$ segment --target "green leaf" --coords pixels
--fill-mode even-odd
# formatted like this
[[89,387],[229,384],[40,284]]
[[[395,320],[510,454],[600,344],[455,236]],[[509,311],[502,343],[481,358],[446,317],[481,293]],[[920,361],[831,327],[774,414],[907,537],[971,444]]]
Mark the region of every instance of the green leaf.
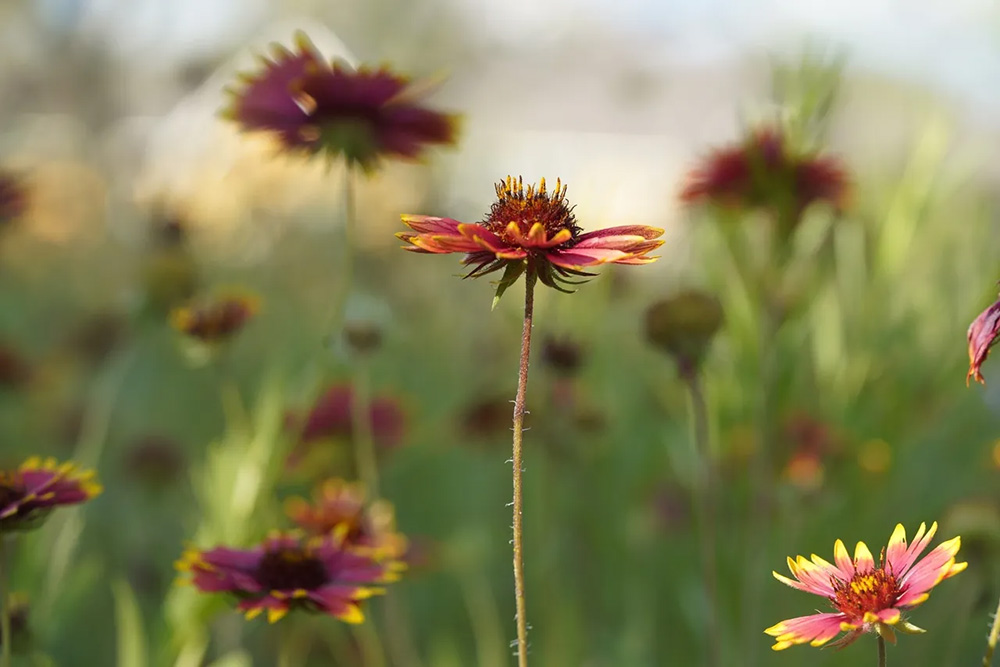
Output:
[[127,582],[123,579],[117,579],[111,584],[115,607],[118,663],[119,667],[147,667],[147,645],[141,613],[133,591]]
[[497,283],[497,289],[491,306],[491,310],[495,310],[503,294],[510,286],[514,284],[526,268],[526,262],[521,261],[509,262],[502,277]]

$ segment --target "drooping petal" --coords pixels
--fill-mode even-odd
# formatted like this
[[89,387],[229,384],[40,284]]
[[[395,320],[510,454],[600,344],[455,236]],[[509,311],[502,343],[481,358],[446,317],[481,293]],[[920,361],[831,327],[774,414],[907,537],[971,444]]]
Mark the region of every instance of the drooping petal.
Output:
[[844,619],[844,614],[829,612],[809,615],[786,620],[766,629],[765,633],[775,638],[775,643],[772,647],[773,650],[782,650],[794,645],[809,643],[813,646],[821,646],[841,632],[841,625]]
[[986,384],[980,369],[988,357],[992,347],[997,341],[1000,334],[1000,300],[998,300],[981,313],[970,325],[967,332],[969,361],[969,368],[966,381],[968,386],[971,377],[981,384]]

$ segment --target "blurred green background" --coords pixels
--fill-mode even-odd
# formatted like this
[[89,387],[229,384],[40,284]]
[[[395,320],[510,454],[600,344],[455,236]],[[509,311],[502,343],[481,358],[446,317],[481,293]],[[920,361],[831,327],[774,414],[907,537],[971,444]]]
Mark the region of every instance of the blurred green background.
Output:
[[[928,6],[926,18],[904,17],[892,2],[842,3],[837,11],[766,1],[756,11],[721,1],[696,10],[674,3],[503,4],[504,11],[474,0],[327,2],[10,1],[0,8],[0,165],[25,176],[31,208],[0,235],[0,463],[12,467],[30,454],[49,454],[97,468],[106,492],[82,508],[62,511],[18,543],[12,581],[28,597],[30,644],[17,665],[273,665],[277,641],[301,641],[308,665],[435,667],[512,665],[513,599],[510,566],[510,404],[515,388],[521,312],[517,287],[491,312],[489,282],[457,280],[458,258],[404,254],[393,237],[403,211],[476,220],[489,209],[495,181],[509,174],[563,179],[584,229],[639,222],[667,228],[661,261],[647,268],[612,267],[571,296],[539,290],[526,433],[525,561],[532,664],[554,667],[704,665],[706,641],[720,644],[725,665],[851,665],[874,659],[872,636],[840,652],[801,647],[774,654],[763,628],[824,605],[773,580],[791,554],[831,556],[834,539],[882,547],[895,525],[939,521],[941,540],[961,533],[969,571],[943,584],[908,619],[929,631],[890,647],[890,665],[978,665],[999,587],[1000,371],[986,363],[987,387],[965,388],[965,328],[994,298],[998,248],[996,142],[997,10],[975,2]],[[369,605],[369,623],[355,630],[328,618],[292,616],[278,625],[242,621],[225,601],[174,587],[173,563],[187,543],[249,545],[286,521],[280,504],[326,474],[351,475],[349,438],[327,442],[314,469],[286,471],[283,456],[294,444],[285,413],[303,414],[319,389],[353,380],[359,360],[330,328],[331,308],[346,297],[346,322],[377,326],[383,343],[364,363],[374,394],[396,400],[406,416],[401,441],[378,452],[382,491],[414,546],[410,573]],[[458,149],[434,152],[425,165],[391,165],[358,185],[359,234],[350,285],[343,280],[343,169],[279,156],[215,118],[225,85],[271,40],[287,42],[299,27],[327,54],[388,63],[419,76],[449,73],[433,104],[466,114]],[[747,125],[774,120],[842,159],[852,178],[852,203],[843,215],[810,209],[782,278],[797,289],[796,307],[765,345],[773,362],[771,388],[762,384],[759,307],[711,213],[684,210],[676,200],[685,172],[713,147],[735,140]],[[691,500],[693,468],[687,397],[671,360],[645,341],[644,314],[650,304],[688,286],[718,294],[727,317],[703,368],[718,489],[720,636],[708,639]],[[168,310],[188,297],[230,285],[259,293],[262,312],[213,361],[196,363],[167,322]],[[572,369],[544,354],[548,341],[570,342],[579,354]],[[736,247],[753,249],[757,222],[751,213],[737,221]],[[761,496],[748,480],[756,459],[772,482]],[[758,404],[767,391],[770,423],[762,429]]]

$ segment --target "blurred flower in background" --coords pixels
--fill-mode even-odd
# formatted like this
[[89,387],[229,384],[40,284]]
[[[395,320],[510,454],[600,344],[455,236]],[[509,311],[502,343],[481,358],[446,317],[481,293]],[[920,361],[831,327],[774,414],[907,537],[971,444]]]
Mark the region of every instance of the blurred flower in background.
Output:
[[683,378],[697,372],[715,335],[723,324],[723,313],[721,303],[714,295],[698,290],[686,290],[650,305],[646,313],[645,325],[647,338],[652,344],[673,357]]
[[969,365],[966,381],[967,385],[972,378],[985,385],[985,380],[981,372],[981,367],[988,357],[992,346],[997,342],[1000,331],[1000,300],[998,300],[981,313],[970,325],[967,332],[968,345]]
[[[31,609],[29,599],[26,595],[15,591],[9,595],[6,602],[11,626],[12,642],[11,648],[13,654],[23,654],[28,652],[32,644],[33,639],[29,621]],[[0,633],[0,645],[9,640]]]
[[[330,387],[323,393],[313,406],[302,425],[299,438],[301,443],[305,445],[321,440],[332,439],[343,439],[350,440],[352,433],[351,409],[354,398],[353,387],[349,384],[339,384]],[[370,413],[372,433],[376,446],[382,449],[392,449],[400,444],[405,434],[406,420],[402,406],[398,400],[390,396],[376,396],[371,400]],[[291,421],[295,422],[294,416]]]
[[170,316],[171,325],[179,332],[192,339],[205,344],[216,344],[228,340],[242,329],[259,311],[259,298],[246,294],[232,294],[208,300],[203,300],[173,310]]
[[380,561],[368,553],[348,548],[334,536],[304,539],[288,534],[268,537],[261,545],[245,550],[223,547],[206,550],[189,549],[175,565],[180,572],[191,574],[190,582],[202,592],[212,593],[227,592],[239,598],[238,609],[251,619],[266,611],[269,622],[277,622],[293,609],[324,613],[349,623],[361,623],[365,619],[359,603],[373,595],[385,592],[377,586],[397,580],[399,565],[391,561]]
[[186,459],[181,444],[166,436],[151,434],[136,438],[129,443],[124,454],[124,466],[127,472],[127,477],[138,481],[152,489],[163,489],[178,481],[186,467]]
[[13,390],[24,387],[32,377],[32,370],[27,360],[15,349],[8,344],[0,343],[0,388]]
[[842,632],[848,633],[835,643],[845,647],[867,632],[877,633],[891,643],[895,643],[894,628],[906,633],[920,633],[925,631],[902,620],[902,611],[922,604],[929,596],[929,591],[942,581],[963,571],[968,564],[954,561],[961,544],[959,536],[943,542],[921,560],[920,556],[938,530],[936,521],[929,529],[922,522],[911,545],[907,543],[904,527],[898,523],[877,566],[871,552],[863,542],[858,542],[853,560],[839,538],[834,545],[835,565],[815,555],[809,560],[801,556],[787,561],[794,580],[773,572],[775,578],[791,587],[827,598],[836,612],[824,612],[783,621],[764,631],[775,638],[774,650],[781,650],[797,644],[823,645]]
[[72,463],[58,463],[55,459],[32,457],[15,470],[0,471],[0,534],[12,531],[27,530],[38,527],[55,507],[82,503],[101,493],[103,487],[95,481],[95,473],[91,471],[81,471]]
[[276,134],[286,149],[310,154],[323,153],[332,158],[341,156],[350,164],[356,164],[366,171],[373,171],[383,157],[416,159],[428,145],[455,143],[458,117],[428,109],[419,104],[427,91],[386,68],[370,70],[363,67],[356,70],[348,63],[338,60],[326,63],[303,32],[295,37],[295,52],[275,44],[272,60],[263,59],[263,70],[241,75],[241,86],[231,90],[232,100],[224,115],[249,131],[268,131]]
[[22,216],[28,207],[28,194],[26,185],[20,177],[8,171],[0,170],[0,226],[4,226]]

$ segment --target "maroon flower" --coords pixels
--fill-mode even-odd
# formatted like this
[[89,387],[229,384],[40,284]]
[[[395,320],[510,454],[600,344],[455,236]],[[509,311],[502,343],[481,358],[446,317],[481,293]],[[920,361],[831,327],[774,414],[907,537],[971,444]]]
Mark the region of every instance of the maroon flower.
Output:
[[566,292],[560,283],[574,284],[573,277],[592,276],[585,269],[608,263],[638,265],[656,261],[648,253],[662,245],[662,229],[637,225],[608,228],[583,234],[566,199],[566,188],[559,180],[553,193],[547,193],[545,179],[541,180],[537,189],[532,184],[525,188],[520,177],[516,180],[509,176],[496,185],[497,200],[482,223],[463,223],[452,219],[418,215],[402,215],[402,221],[417,233],[401,232],[396,236],[410,244],[405,249],[416,252],[438,254],[458,252],[467,254],[461,263],[472,267],[465,277],[479,277],[504,268],[505,272],[498,285],[496,299],[527,269],[531,269],[543,284]]
[[324,152],[332,156],[343,155],[349,164],[357,164],[367,171],[371,171],[382,157],[417,159],[428,144],[454,144],[457,132],[457,117],[425,108],[420,103],[427,89],[410,84],[410,80],[385,68],[374,70],[363,67],[356,70],[343,61],[325,62],[304,34],[298,33],[294,52],[275,44],[272,59],[262,58],[263,70],[241,75],[241,87],[230,91],[233,100],[223,114],[246,130],[274,132],[287,149],[312,154]]
[[981,373],[980,368],[988,357],[992,346],[996,343],[1000,332],[1000,299],[981,313],[970,325],[967,332],[969,360],[970,365],[967,375],[967,387],[971,378],[985,385],[985,380]]
[[6,171],[0,171],[0,225],[7,223],[21,217],[26,209],[28,202],[27,190],[22,180],[18,177]]
[[799,153],[789,146],[780,129],[774,128],[763,128],[752,133],[741,143],[717,150],[691,172],[680,196],[685,203],[713,203],[728,207],[767,208],[789,213],[797,221],[805,209],[814,202],[825,201],[840,210],[846,202],[848,188],[846,172],[837,160],[810,153]]
[[350,483],[342,479],[328,479],[315,490],[313,503],[298,497],[290,498],[286,503],[286,513],[298,527],[313,535],[339,534],[346,545],[367,547],[388,558],[401,558],[407,550],[407,539],[396,531],[394,508],[391,503],[381,500],[369,503],[363,486],[357,483]]
[[51,510],[59,506],[83,503],[102,492],[102,486],[94,481],[94,471],[79,471],[73,463],[60,464],[53,458],[44,459],[33,457],[26,461],[15,471],[0,471],[0,535],[7,532],[36,528],[46,518]]
[[[341,384],[329,388],[317,401],[310,412],[302,429],[300,440],[305,443],[326,438],[340,438],[351,439],[353,431],[351,413],[354,396],[352,387],[348,384]],[[405,431],[405,415],[398,401],[388,396],[374,397],[370,406],[370,415],[372,434],[376,445],[385,449],[390,449],[398,445],[402,439]]]
[[180,332],[203,343],[218,343],[228,339],[240,330],[258,312],[259,306],[257,298],[245,295],[231,295],[214,300],[177,308],[172,311],[170,319],[174,328]]
[[191,573],[193,585],[203,592],[228,592],[239,598],[238,609],[251,619],[266,611],[269,622],[276,622],[293,609],[325,613],[349,623],[360,623],[365,619],[359,605],[361,601],[384,591],[373,586],[398,580],[399,563],[380,561],[367,551],[346,548],[342,542],[333,536],[304,540],[294,535],[278,534],[270,537],[258,546],[245,550],[221,547],[208,550],[188,549],[176,564],[178,571]]

